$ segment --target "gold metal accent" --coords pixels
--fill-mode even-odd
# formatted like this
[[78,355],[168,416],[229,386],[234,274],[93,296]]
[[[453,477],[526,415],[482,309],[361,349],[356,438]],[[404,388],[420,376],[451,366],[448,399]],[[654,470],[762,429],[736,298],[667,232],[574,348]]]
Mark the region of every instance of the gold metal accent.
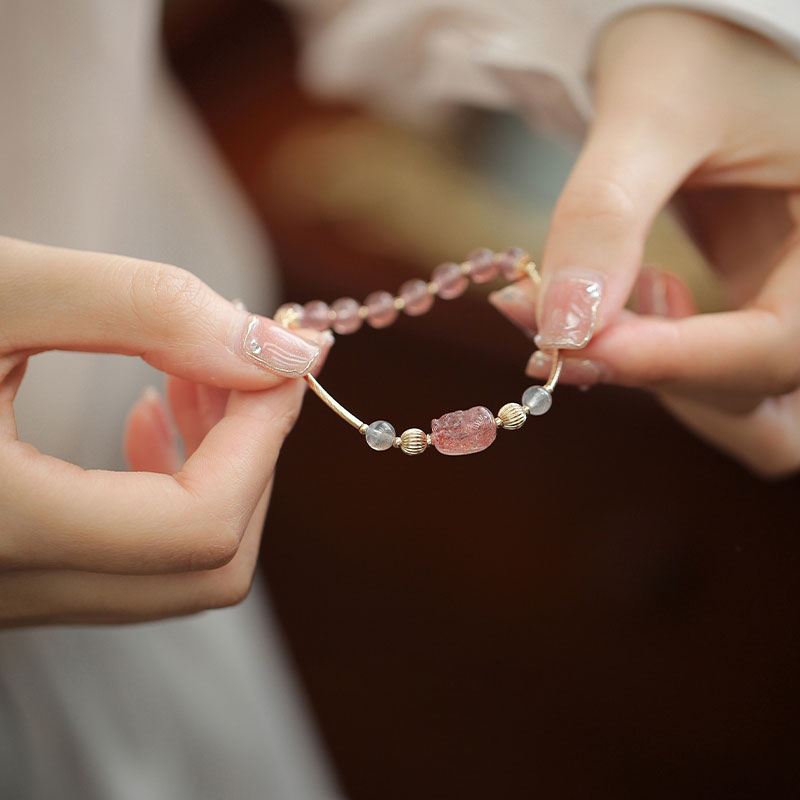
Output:
[[290,307],[286,307],[278,310],[273,319],[284,327],[292,329],[300,326],[300,314],[297,310]]
[[401,442],[400,448],[405,454],[412,455],[422,454],[428,445],[428,435],[420,429],[416,428],[412,428],[404,431],[400,437]]
[[433,281],[427,283],[427,290],[429,294],[434,295],[438,294],[439,288],[439,284]]
[[366,432],[368,425],[349,411],[331,396],[314,377],[309,373],[304,376],[310,387],[324,403],[340,417],[363,434]]
[[464,261],[459,264],[462,274],[469,275],[471,271],[471,265],[469,261]]
[[366,320],[369,315],[369,308],[365,305],[361,305],[358,311],[358,315],[361,320]]
[[393,300],[394,307],[398,310],[403,310],[405,306],[405,301],[402,297],[396,296]]
[[524,272],[533,282],[536,287],[540,289],[542,281],[540,273],[539,275],[537,264],[526,255],[524,257],[527,261],[524,266]]
[[561,373],[563,362],[559,349],[555,348],[551,352],[552,364],[550,373],[544,387],[551,395],[556,386]]
[[508,430],[515,430],[521,428],[526,420],[526,414],[524,409],[520,404],[511,402],[504,405],[498,412],[498,426]]

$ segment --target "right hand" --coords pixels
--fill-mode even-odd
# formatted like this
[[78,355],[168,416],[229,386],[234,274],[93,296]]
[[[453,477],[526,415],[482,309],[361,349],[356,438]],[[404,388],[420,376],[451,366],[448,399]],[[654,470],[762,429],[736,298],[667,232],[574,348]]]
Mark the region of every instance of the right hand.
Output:
[[[305,382],[294,379],[319,366],[326,353],[330,338],[313,330],[290,332],[268,319],[251,315],[219,296],[193,275],[175,267],[116,256],[57,249],[0,237],[0,594],[0,627],[35,624],[129,622],[178,615],[240,602],[250,589],[278,451],[298,415]],[[18,439],[12,404],[30,356],[50,348],[137,355],[168,374],[168,401],[185,444],[186,461],[181,466],[161,399],[147,391],[131,412],[125,444],[133,473],[83,469],[41,453]],[[251,337],[263,347],[257,358],[248,352]],[[255,332],[244,341],[244,333],[255,318]]]

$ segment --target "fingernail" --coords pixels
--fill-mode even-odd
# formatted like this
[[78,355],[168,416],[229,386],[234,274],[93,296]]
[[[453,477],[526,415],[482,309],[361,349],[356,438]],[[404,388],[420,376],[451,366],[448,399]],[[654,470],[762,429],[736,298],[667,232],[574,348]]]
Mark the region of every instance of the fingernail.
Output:
[[242,339],[242,351],[245,358],[272,372],[289,377],[298,377],[306,374],[312,369],[319,358],[323,340],[322,333],[306,329],[299,331],[292,331],[273,321],[263,317],[251,316]]
[[231,302],[237,310],[243,311],[247,311],[247,308],[243,300],[239,298],[234,298]]
[[524,332],[531,337],[536,330],[536,310],[535,299],[530,296],[516,285],[512,284],[488,294],[488,301],[510,321]]
[[[607,379],[608,371],[606,365],[595,360],[571,358],[563,358],[560,380],[568,384],[583,387],[592,386]],[[552,365],[552,360],[551,356],[541,351],[536,351],[530,358],[525,371],[528,376],[538,378],[545,378],[549,376]]]
[[635,308],[638,314],[669,317],[669,306],[667,292],[667,283],[663,271],[647,266],[641,272],[637,281],[635,296]]
[[604,276],[592,270],[568,269],[557,272],[549,281],[545,290],[540,321],[540,332],[536,340],[540,347],[545,348],[578,349],[588,344],[594,332],[604,284]]

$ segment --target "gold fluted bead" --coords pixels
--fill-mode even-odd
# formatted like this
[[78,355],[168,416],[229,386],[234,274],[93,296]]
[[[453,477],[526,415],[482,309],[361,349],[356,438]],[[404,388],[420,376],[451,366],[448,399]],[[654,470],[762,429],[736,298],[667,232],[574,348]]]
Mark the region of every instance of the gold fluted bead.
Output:
[[412,428],[404,431],[400,437],[400,448],[405,454],[412,455],[420,454],[427,448],[428,442],[428,437],[426,433],[420,429],[416,428]]
[[527,416],[522,406],[514,402],[505,404],[499,411],[497,418],[500,424],[504,429],[513,430],[520,428],[525,423]]

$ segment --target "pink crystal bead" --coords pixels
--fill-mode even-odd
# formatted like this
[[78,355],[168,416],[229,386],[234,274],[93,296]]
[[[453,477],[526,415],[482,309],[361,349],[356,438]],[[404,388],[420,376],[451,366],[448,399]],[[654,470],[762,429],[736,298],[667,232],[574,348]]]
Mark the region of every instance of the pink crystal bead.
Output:
[[426,313],[431,307],[434,301],[434,297],[430,294],[426,282],[418,279],[414,279],[404,282],[399,290],[399,295],[404,302],[403,310],[410,316],[417,316]]
[[494,253],[490,250],[486,248],[481,248],[470,254],[467,260],[469,267],[469,277],[476,283],[485,283],[494,279],[498,271],[498,267],[495,263],[494,258]]
[[460,296],[466,289],[468,285],[468,280],[466,276],[462,271],[460,265],[453,262],[448,262],[440,265],[435,268],[432,274],[432,281],[436,283],[438,287],[438,296],[444,299],[452,299]]
[[304,310],[305,315],[304,320],[304,326],[322,331],[330,328],[331,324],[329,313],[330,310],[328,304],[319,300],[315,300],[305,303]]
[[525,252],[520,248],[510,248],[499,255],[498,260],[499,266],[501,273],[506,280],[513,281],[523,277],[524,271],[521,262]]
[[374,328],[383,328],[392,324],[398,316],[398,311],[394,304],[394,297],[388,291],[375,291],[367,296],[364,303],[368,310],[367,323]]
[[360,305],[355,299],[348,297],[338,299],[331,304],[331,309],[336,315],[332,323],[333,330],[340,334],[347,334],[355,332],[361,327],[362,321],[359,313]]
[[466,410],[460,410],[448,413],[437,419],[431,420],[431,440],[436,450],[445,455],[459,455],[479,452],[490,446],[496,438],[497,428],[494,415],[487,407],[477,406]]

